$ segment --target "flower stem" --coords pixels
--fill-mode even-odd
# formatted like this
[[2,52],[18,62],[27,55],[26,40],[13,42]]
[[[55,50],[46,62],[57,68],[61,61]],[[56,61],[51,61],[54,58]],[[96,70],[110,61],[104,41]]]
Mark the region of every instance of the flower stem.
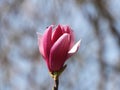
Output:
[[58,90],[59,82],[59,77],[63,71],[64,71],[67,66],[68,65],[65,65],[62,67],[63,68],[58,71],[54,72],[49,72],[51,77],[54,79],[54,88],[53,86],[52,90]]
[[54,81],[54,86],[52,90],[58,90],[59,82],[59,78],[55,80]]

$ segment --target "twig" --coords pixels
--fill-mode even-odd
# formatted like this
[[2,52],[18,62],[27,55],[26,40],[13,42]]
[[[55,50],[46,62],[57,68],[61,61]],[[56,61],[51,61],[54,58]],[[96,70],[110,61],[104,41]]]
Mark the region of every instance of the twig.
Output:
[[59,78],[55,80],[54,81],[54,86],[52,90],[58,90],[59,82]]

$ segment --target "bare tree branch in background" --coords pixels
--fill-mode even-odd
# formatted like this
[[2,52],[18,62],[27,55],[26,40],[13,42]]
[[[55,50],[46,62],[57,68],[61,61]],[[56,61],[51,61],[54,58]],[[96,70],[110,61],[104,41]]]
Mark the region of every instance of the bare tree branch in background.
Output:
[[94,0],[94,2],[99,12],[99,15],[103,16],[105,18],[109,21],[110,25],[110,30],[112,33],[117,39],[117,41],[120,47],[120,34],[114,25],[115,25],[115,21],[112,15],[110,14],[106,3],[108,3],[104,0]]
[[104,50],[104,39],[103,37],[105,36],[101,36],[104,34],[102,34],[100,29],[99,27],[99,23],[98,25],[100,18],[101,20],[101,16],[108,20],[110,24],[110,30],[113,35],[117,38],[117,41],[120,47],[120,33],[116,29],[114,25],[115,22],[113,18],[110,14],[106,6],[106,4],[104,0],[94,0],[94,4],[97,8],[99,17],[98,15],[98,17],[93,19],[89,18],[91,23],[92,21],[93,23],[94,28],[95,26],[96,38],[97,36],[100,44],[99,52],[98,53],[101,67],[100,71],[101,73],[101,77],[99,86],[99,90],[105,90],[106,82],[108,81],[106,81],[108,77],[108,76],[105,72],[106,67],[110,66],[110,67],[115,69],[120,72],[120,68],[118,67],[114,67],[104,62],[105,61],[103,57],[105,56],[103,56]]

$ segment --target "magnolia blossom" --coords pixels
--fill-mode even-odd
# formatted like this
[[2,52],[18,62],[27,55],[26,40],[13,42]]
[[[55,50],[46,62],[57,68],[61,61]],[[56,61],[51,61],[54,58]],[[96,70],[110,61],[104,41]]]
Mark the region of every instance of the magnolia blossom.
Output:
[[82,40],[79,40],[75,45],[74,42],[74,35],[72,30],[69,26],[65,25],[59,25],[54,28],[53,29],[53,25],[52,25],[48,27],[45,31],[43,35],[39,33],[37,33],[38,35],[38,40],[39,50],[41,54],[45,60],[47,64],[48,68],[50,72],[55,72],[60,70],[63,66],[66,60],[74,54],[76,53],[80,45],[80,41]]

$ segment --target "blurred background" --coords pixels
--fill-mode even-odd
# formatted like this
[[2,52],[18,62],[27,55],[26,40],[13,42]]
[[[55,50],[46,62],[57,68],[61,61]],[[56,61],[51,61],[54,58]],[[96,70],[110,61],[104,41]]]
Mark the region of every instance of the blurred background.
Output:
[[78,53],[76,54],[66,62],[67,66],[66,70],[61,74],[60,81],[59,90],[120,90],[120,1],[118,0],[0,0],[0,90],[51,90],[53,84],[53,80],[49,75],[47,67],[44,61],[39,52],[37,41],[37,37],[36,32],[44,33],[45,28],[52,24],[56,25],[61,24],[66,24],[70,26],[74,31],[76,38],[77,42],[81,37],[82,41],[81,46]]

